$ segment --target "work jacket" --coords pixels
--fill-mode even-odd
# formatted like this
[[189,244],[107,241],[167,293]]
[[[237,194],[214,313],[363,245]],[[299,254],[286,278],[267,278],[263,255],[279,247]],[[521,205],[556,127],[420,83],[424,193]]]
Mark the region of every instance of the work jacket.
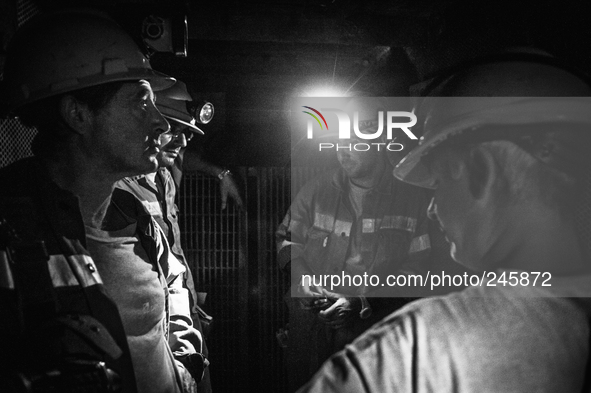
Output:
[[[189,266],[181,246],[181,235],[178,220],[179,215],[177,205],[175,204],[176,192],[176,185],[168,169],[162,168],[157,171],[155,179],[157,184],[150,183],[145,175],[124,178],[116,183],[116,188],[127,191],[134,195],[143,206],[146,212],[153,217],[165,233],[172,252],[177,259],[185,266],[185,272],[183,278],[184,282],[184,286],[189,291],[192,302],[192,315],[196,315],[198,312],[197,306],[198,302],[198,298],[191,270]],[[161,187],[157,187],[159,183]]]
[[[0,358],[1,362],[0,391],[12,391],[4,384],[18,372],[34,377],[55,369],[64,374],[73,363],[64,360],[83,361],[104,361],[109,369],[114,370],[121,378],[124,392],[136,392],[136,384],[125,334],[117,307],[105,291],[93,260],[86,249],[86,235],[77,197],[53,183],[43,164],[37,158],[27,158],[0,170],[0,214],[18,235],[19,240],[0,245]],[[77,381],[75,387],[85,390]],[[69,388],[75,382],[66,382]]]
[[[300,258],[313,275],[356,273],[347,270],[346,260],[348,256],[352,239],[355,235],[354,224],[363,226],[359,246],[366,274],[371,275],[379,275],[383,279],[389,274],[420,270],[421,262],[428,258],[430,249],[429,225],[426,212],[430,196],[429,191],[396,180],[392,175],[390,170],[386,169],[377,186],[370,190],[364,198],[361,217],[357,219],[349,201],[349,182],[342,168],[324,174],[310,181],[300,190],[276,233],[278,244],[278,263],[282,269],[291,261]],[[372,288],[364,288],[364,295],[372,296]]]
[[[115,187],[112,194],[111,202],[104,219],[102,229],[109,232],[114,232],[135,224],[135,231],[134,235],[145,252],[145,261],[152,265],[152,270],[158,273],[158,284],[162,289],[164,297],[164,307],[165,315],[162,321],[162,330],[165,342],[170,339],[171,331],[171,322],[174,315],[175,296],[167,284],[167,280],[169,264],[167,262],[172,258],[170,250],[163,232],[156,220],[150,215],[143,204],[131,193],[122,189]],[[174,375],[178,386],[183,386],[183,378],[178,366],[173,360],[173,354],[167,344],[168,355],[162,360],[165,364],[168,360],[173,363]],[[154,332],[160,331],[155,327],[144,335],[146,342],[152,342],[155,346],[161,343],[154,343]],[[108,267],[109,250],[105,250],[102,256],[97,256],[97,261]],[[137,315],[138,310],[128,307],[126,312],[131,312],[130,316]],[[144,337],[133,336],[134,343],[138,343]],[[120,297],[124,303],[128,295],[124,295]],[[133,285],[133,280],[128,285]],[[131,329],[137,328],[132,325]],[[154,304],[158,301],[154,299]],[[124,313],[127,309],[122,309]]]
[[[195,328],[203,333],[199,314],[201,310],[197,304],[197,296],[192,276],[180,243],[180,229],[178,225],[178,210],[175,203],[176,186],[169,171],[163,168],[159,170],[155,175],[156,184],[148,180],[146,176],[137,176],[124,178],[117,182],[113,194],[111,207],[116,209],[129,219],[133,221],[144,222],[151,219],[160,229],[162,237],[170,247],[171,256],[160,261],[160,269],[168,281],[167,293],[168,305],[168,319],[172,322],[185,321],[180,325],[176,324],[171,334],[193,344],[196,350],[204,356],[209,355],[206,343],[194,336]],[[181,359],[192,351],[173,338],[169,340],[174,355]],[[210,392],[208,370],[205,370],[206,377],[198,386],[198,391]],[[201,369],[194,376],[197,382],[200,382]],[[183,283],[179,281],[178,275],[182,275]],[[179,265],[184,267],[181,272]],[[152,239],[151,244],[158,239]],[[200,350],[197,341],[201,346]]]

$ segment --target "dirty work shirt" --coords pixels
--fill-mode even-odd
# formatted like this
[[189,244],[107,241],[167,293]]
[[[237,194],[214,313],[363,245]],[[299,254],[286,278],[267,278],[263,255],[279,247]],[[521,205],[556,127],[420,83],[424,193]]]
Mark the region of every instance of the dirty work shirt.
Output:
[[[587,297],[591,286],[591,276],[584,276],[556,280],[552,279],[552,292],[538,287],[474,287],[443,297],[419,300],[390,315],[326,362],[310,382],[298,391],[319,393],[376,392],[466,392],[581,392],[589,349],[589,320],[591,299]],[[561,296],[579,297],[575,300],[553,296],[558,290]]]
[[130,350],[139,392],[145,393],[176,393],[181,391],[176,379],[176,373],[172,354],[168,346],[164,331],[165,315],[165,292],[157,271],[149,261],[147,254],[136,236],[136,224],[134,223],[121,230],[108,232],[86,226],[88,249],[94,258],[107,290],[119,307]]

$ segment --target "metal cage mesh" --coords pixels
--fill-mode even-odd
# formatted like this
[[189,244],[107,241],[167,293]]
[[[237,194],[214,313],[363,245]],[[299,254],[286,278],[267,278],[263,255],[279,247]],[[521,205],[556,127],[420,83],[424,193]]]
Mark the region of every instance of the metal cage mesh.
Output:
[[30,145],[37,131],[33,128],[26,127],[16,119],[0,119],[0,167],[4,167],[13,162],[25,157],[32,156]]
[[221,391],[230,391],[236,382],[244,380],[242,356],[247,350],[248,341],[246,337],[247,327],[246,286],[247,279],[246,258],[247,248],[243,238],[245,219],[231,203],[226,210],[222,212],[217,182],[215,178],[193,174],[184,175],[180,193],[180,222],[182,233],[182,246],[195,277],[198,292],[208,292],[207,300],[204,307],[214,318],[212,333],[208,340],[210,349],[212,384],[219,387]]
[[198,290],[208,292],[208,300],[204,307],[214,318],[214,328],[208,342],[212,364],[212,384],[217,392],[231,392],[243,390],[274,393],[287,391],[287,371],[285,367],[285,351],[277,342],[276,331],[287,326],[288,314],[284,298],[289,288],[289,277],[278,268],[276,257],[275,231],[286,213],[292,198],[302,185],[322,169],[316,168],[242,168],[239,173],[245,180],[245,203],[248,213],[238,211],[231,202],[225,211],[221,211],[218,184],[215,178],[194,174],[185,176],[181,189],[180,212],[183,247],[193,271],[198,277]]
[[36,15],[41,12],[38,6],[35,1],[31,0],[17,0],[16,5],[17,23],[19,27],[25,23],[30,19]]

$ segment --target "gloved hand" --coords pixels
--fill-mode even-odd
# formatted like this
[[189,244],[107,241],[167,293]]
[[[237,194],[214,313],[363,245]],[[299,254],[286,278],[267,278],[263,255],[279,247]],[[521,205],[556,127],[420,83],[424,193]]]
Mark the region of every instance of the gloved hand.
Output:
[[327,325],[335,329],[341,328],[351,324],[353,320],[358,319],[361,308],[361,299],[358,297],[347,297],[344,295],[331,292],[324,290],[324,294],[330,303],[333,303],[327,308],[318,312],[318,318]]

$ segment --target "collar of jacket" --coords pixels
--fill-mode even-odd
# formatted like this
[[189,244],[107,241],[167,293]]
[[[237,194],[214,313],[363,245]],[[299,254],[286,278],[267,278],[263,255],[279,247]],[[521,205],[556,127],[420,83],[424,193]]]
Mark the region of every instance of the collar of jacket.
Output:
[[[136,183],[152,192],[158,192],[157,188],[154,183],[152,183],[148,179],[146,174],[141,174],[143,175],[138,175],[125,178],[123,180],[128,183]],[[166,168],[158,168],[155,173],[156,174],[155,181],[157,176],[159,176],[164,179],[166,176],[165,170],[166,171],[170,170]]]
[[140,242],[150,259],[150,262],[157,268],[159,268],[158,250],[157,246],[160,233],[157,228],[157,223],[140,201],[131,193],[125,190],[115,187],[112,197],[110,205],[105,216],[104,224],[102,229],[108,231],[116,230],[136,222],[136,234]]

